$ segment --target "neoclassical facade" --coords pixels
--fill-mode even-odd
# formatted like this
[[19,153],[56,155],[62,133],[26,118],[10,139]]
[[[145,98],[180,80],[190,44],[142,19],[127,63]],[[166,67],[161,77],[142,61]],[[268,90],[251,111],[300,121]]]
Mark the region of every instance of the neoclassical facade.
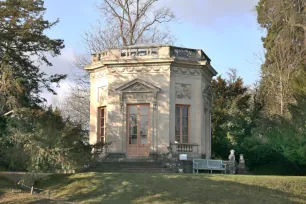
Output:
[[90,143],[93,144],[99,141],[109,142],[108,152],[124,153],[129,157],[147,157],[151,152],[160,153],[167,152],[170,146],[174,152],[183,152],[195,157],[205,154],[208,159],[211,155],[211,80],[217,73],[211,65],[209,57],[201,50],[183,48],[166,45],[145,45],[131,46],[120,49],[111,49],[92,55],[92,63],[86,69],[90,74]]

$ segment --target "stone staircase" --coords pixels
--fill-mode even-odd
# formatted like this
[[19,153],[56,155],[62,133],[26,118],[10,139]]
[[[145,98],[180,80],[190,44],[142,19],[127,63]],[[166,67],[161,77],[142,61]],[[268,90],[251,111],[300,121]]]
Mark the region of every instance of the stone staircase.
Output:
[[163,164],[161,162],[153,161],[146,157],[142,158],[136,157],[138,158],[126,158],[125,154],[115,153],[111,154],[110,154],[102,160],[98,162],[97,163],[96,165],[90,168],[85,170],[87,172],[112,172],[133,173],[172,173],[173,171],[172,169],[168,168]]

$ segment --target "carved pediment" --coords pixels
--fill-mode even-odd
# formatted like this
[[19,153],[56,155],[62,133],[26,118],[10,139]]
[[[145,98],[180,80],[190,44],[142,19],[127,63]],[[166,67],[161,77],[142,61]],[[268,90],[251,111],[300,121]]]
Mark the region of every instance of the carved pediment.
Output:
[[160,88],[157,87],[151,84],[140,79],[135,79],[121,86],[114,90],[124,93],[125,92],[151,92],[155,93],[160,91]]

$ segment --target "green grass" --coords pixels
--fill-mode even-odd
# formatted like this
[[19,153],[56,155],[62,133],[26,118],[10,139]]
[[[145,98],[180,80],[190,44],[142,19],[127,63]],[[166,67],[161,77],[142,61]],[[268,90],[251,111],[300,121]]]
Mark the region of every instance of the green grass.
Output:
[[[54,175],[39,184],[39,188],[51,189],[51,197],[59,199],[83,203],[101,203],[105,204],[109,203],[113,204],[130,203],[136,204],[151,203],[157,204],[166,203],[184,203],[188,204],[205,203],[209,204],[214,203],[267,203],[271,204],[276,203],[306,203],[306,177],[259,176],[227,175],[220,175],[200,174],[196,175],[190,174],[133,174],[123,173],[119,174],[113,173],[82,173],[71,175]],[[45,203],[45,200],[36,200],[36,202],[30,201],[22,203]]]
[[0,177],[0,203],[12,204],[27,203],[48,203],[48,204],[52,203],[56,203],[40,197],[36,196],[32,196],[29,191],[23,190],[22,190],[14,185],[13,186],[12,181],[4,177]]

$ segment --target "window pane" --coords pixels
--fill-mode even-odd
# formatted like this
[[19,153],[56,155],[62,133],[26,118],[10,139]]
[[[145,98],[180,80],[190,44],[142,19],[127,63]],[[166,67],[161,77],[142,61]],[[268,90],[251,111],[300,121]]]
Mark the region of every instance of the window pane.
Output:
[[132,126],[137,126],[137,116],[135,115],[130,115],[129,125]]
[[188,107],[182,107],[182,117],[188,117]]
[[175,126],[175,135],[180,135],[180,126]]
[[101,117],[104,117],[105,112],[104,114],[104,108],[101,108]]
[[181,118],[177,117],[175,119],[175,125],[180,126],[180,119]]
[[175,115],[176,117],[180,117],[180,107],[176,107]]
[[187,117],[183,117],[182,120],[182,126],[184,127],[188,126],[188,118]]
[[129,108],[129,114],[137,114],[137,106],[133,105],[128,106]]
[[148,116],[140,116],[140,125],[139,123],[140,127],[140,134],[144,134],[147,135],[148,133]]
[[175,139],[177,143],[180,143],[180,136],[176,136]]
[[145,105],[141,105],[140,108],[140,115],[148,115],[149,111],[149,106]]
[[182,130],[182,134],[184,135],[188,135],[188,127],[184,127],[183,125]]
[[104,118],[102,118],[101,121],[101,127],[104,127]]
[[100,135],[103,136],[104,136],[104,130],[103,126],[100,130]]
[[105,140],[105,138],[103,137],[101,137],[101,142],[104,142]]
[[182,138],[183,142],[182,140],[183,143],[188,143],[188,136],[183,136]]
[[137,134],[137,126],[130,126],[129,131],[130,135]]

